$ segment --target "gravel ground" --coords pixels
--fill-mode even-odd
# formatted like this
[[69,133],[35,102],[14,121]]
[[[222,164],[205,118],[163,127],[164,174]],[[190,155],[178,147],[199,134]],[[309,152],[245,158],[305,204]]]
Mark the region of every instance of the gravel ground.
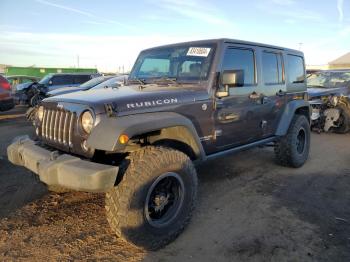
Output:
[[147,252],[118,239],[110,230],[104,214],[104,198],[103,194],[78,193],[52,194],[28,172],[23,168],[11,165],[6,159],[6,147],[15,136],[33,133],[32,127],[22,118],[23,107],[10,112],[11,118],[1,117],[0,125],[0,260],[33,260],[37,261],[50,260],[77,260],[150,261],[350,261],[350,162],[350,135],[324,134],[313,134],[310,158],[306,165],[298,170],[277,166],[274,162],[272,148],[258,148],[206,163],[198,169],[200,182],[198,207],[190,224],[182,235],[175,241],[162,250],[155,252]]

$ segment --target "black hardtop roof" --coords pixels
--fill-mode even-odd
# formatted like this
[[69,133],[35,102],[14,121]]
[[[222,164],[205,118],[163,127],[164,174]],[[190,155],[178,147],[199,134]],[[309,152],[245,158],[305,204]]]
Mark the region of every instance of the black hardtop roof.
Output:
[[143,50],[143,51],[147,51],[161,47],[174,47],[184,45],[194,45],[217,44],[222,44],[226,43],[239,44],[246,45],[263,47],[275,49],[292,52],[293,53],[297,53],[303,56],[303,52],[293,49],[277,46],[266,44],[241,40],[235,39],[221,38],[219,39],[212,39],[193,41],[176,43],[167,45],[158,46]]

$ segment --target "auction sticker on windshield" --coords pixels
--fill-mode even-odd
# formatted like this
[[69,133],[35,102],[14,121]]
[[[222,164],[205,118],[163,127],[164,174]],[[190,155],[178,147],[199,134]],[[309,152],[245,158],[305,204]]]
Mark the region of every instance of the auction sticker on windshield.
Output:
[[187,53],[187,56],[196,56],[207,57],[209,55],[211,48],[194,47],[190,47]]

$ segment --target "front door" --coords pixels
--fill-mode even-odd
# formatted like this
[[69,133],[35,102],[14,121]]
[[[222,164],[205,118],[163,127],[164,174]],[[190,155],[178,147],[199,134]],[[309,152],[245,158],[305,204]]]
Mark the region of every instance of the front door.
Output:
[[282,53],[275,50],[264,49],[260,47],[253,48],[233,47],[233,46],[226,49],[221,70],[221,73],[226,70],[236,70],[243,71],[244,79],[243,85],[230,88],[228,97],[221,98],[217,98],[215,116],[215,133],[217,150],[220,150],[245,144],[254,142],[274,135],[278,123],[285,104],[285,96],[286,91],[284,74],[283,57]]
[[258,86],[256,64],[256,49],[252,48],[237,47],[231,46],[226,49],[222,64],[221,73],[226,70],[238,70],[243,72],[244,83],[240,86],[229,88],[229,97],[217,98],[216,103],[216,109],[214,114],[215,124],[215,134],[217,151],[227,148],[249,143],[259,139],[262,134],[262,116],[263,102]]

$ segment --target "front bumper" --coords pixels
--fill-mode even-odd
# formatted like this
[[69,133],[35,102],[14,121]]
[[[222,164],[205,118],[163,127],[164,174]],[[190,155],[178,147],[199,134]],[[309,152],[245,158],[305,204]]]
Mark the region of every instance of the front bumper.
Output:
[[18,137],[7,149],[8,159],[12,164],[23,166],[27,168],[39,176],[40,180],[47,185],[61,186],[72,190],[90,192],[105,192],[114,186],[119,168],[115,166],[105,165],[87,161],[81,159],[67,154],[61,154],[57,151],[52,152],[41,147],[27,137]]

